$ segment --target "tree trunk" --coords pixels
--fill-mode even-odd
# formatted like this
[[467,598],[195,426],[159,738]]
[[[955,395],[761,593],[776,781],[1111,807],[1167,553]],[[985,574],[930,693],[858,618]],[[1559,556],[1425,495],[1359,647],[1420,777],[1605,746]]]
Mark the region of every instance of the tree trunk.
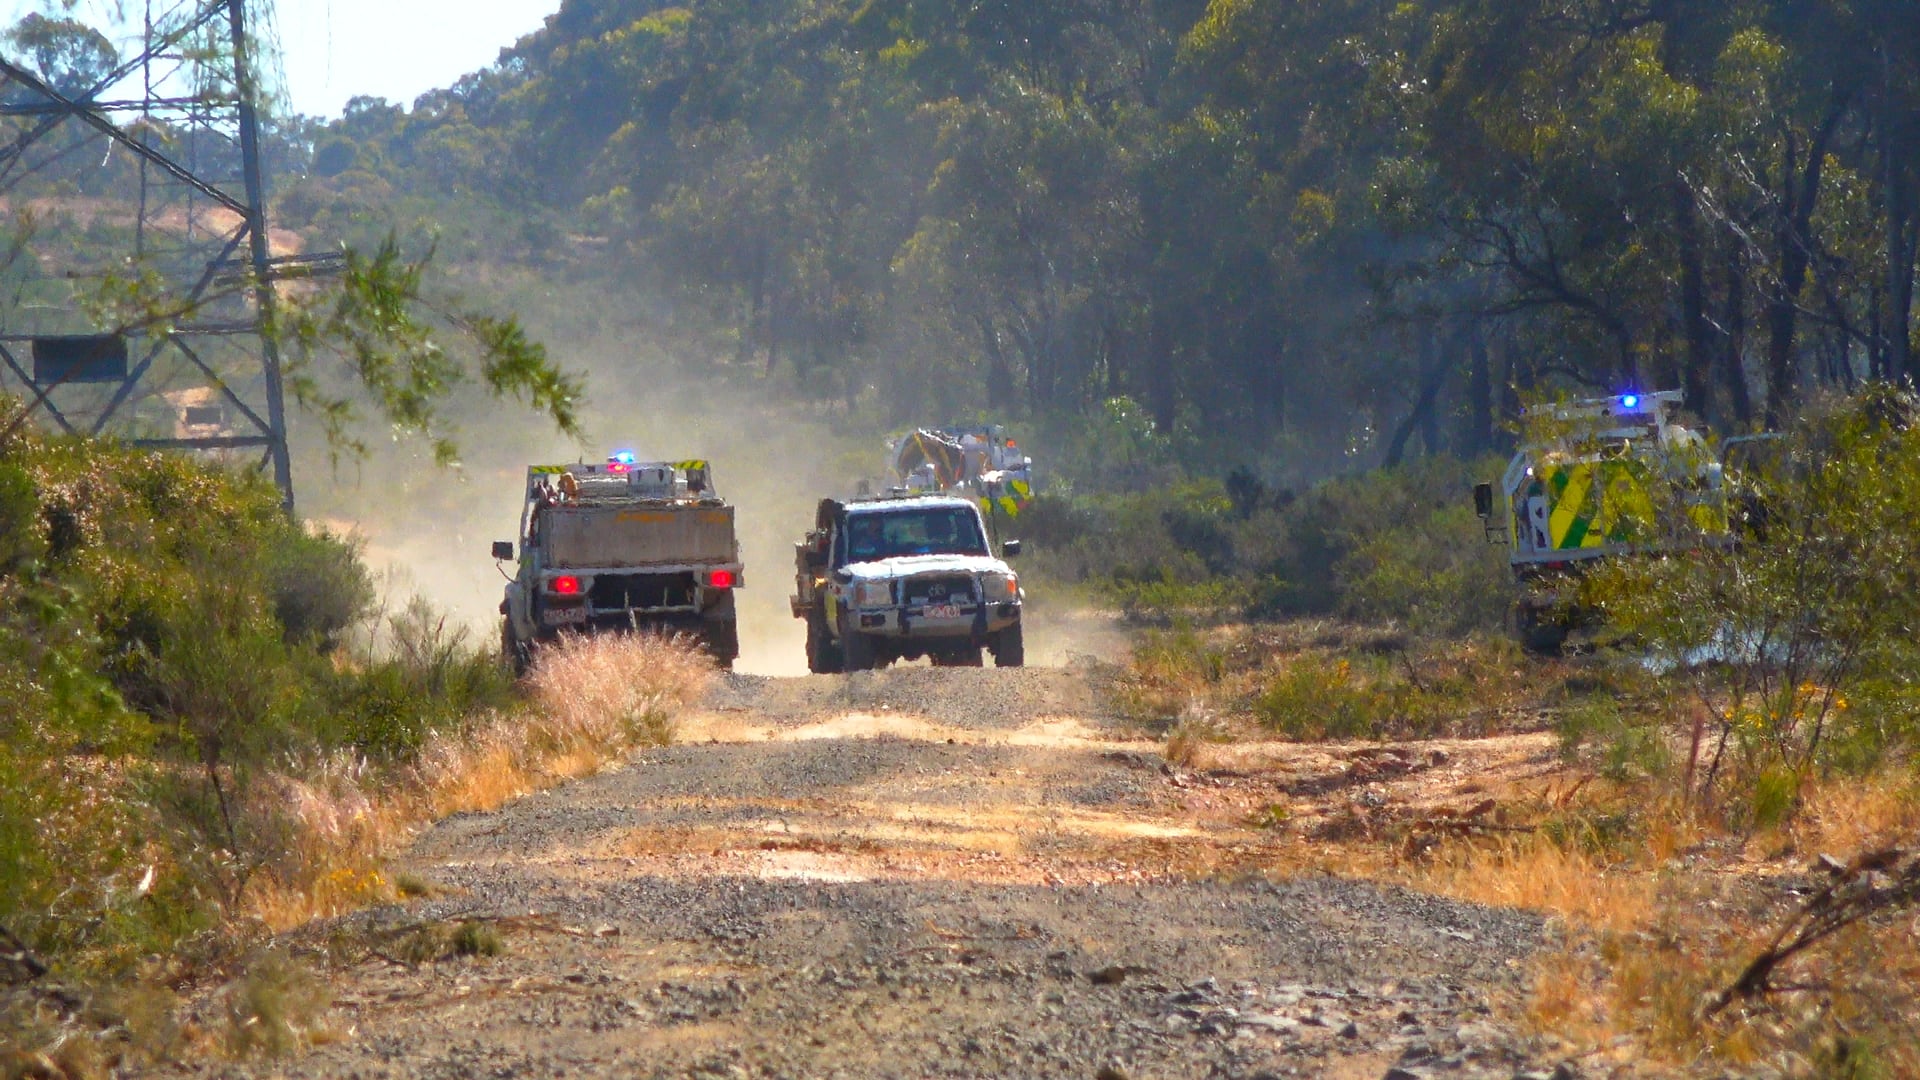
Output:
[[1177,419],[1178,410],[1176,372],[1167,345],[1169,336],[1163,323],[1163,316],[1157,311],[1151,316],[1148,354],[1143,359],[1146,370],[1148,400],[1146,404],[1157,430],[1163,434],[1171,433]]
[[1493,446],[1494,409],[1490,354],[1483,326],[1476,321],[1472,324],[1467,343],[1469,352],[1468,395],[1468,428],[1461,447],[1465,456],[1476,456],[1488,452]]
[[[766,326],[768,319],[767,291],[768,261],[766,245],[764,241],[755,244],[751,260],[750,307],[741,338],[737,360],[743,360],[757,351],[760,343],[768,337]],[[769,348],[767,371],[771,375],[773,367],[773,350]]]
[[1799,161],[1795,141],[1789,136],[1781,171],[1781,201],[1776,218],[1775,237],[1779,260],[1778,277],[1770,289],[1765,314],[1769,334],[1767,418],[1770,427],[1784,427],[1797,371],[1798,306],[1812,257],[1811,219],[1817,205],[1827,147],[1844,108],[1838,101],[1812,138],[1803,166]]
[[[1437,436],[1427,435],[1435,424],[1434,413],[1436,399],[1448,367],[1449,350],[1441,343],[1437,326],[1431,326],[1423,344],[1423,363],[1417,397],[1408,416],[1396,429],[1383,462],[1384,468],[1395,468],[1403,463],[1408,442],[1416,429],[1423,431],[1423,442],[1430,436],[1437,442]],[[1430,453],[1434,451],[1434,444],[1428,441],[1427,446]]]
[[[1520,393],[1520,380],[1522,375],[1513,341],[1508,337],[1501,341],[1502,376],[1499,382],[1500,400],[1499,417],[1516,425],[1521,416],[1522,404]],[[1495,448],[1504,453],[1512,453],[1517,447],[1517,437],[1513,430],[1504,427],[1496,429]]]
[[1681,314],[1686,350],[1681,372],[1681,384],[1688,405],[1702,416],[1710,415],[1710,375],[1713,364],[1711,336],[1706,309],[1707,303],[1699,218],[1693,192],[1684,179],[1676,178],[1670,186],[1674,212],[1681,270]]
[[[1915,253],[1915,222],[1914,185],[1907,171],[1909,162],[1889,160],[1885,185],[1887,246],[1887,309],[1883,314],[1886,331],[1886,375],[1894,381],[1912,381],[1920,372],[1915,371],[1911,327],[1914,297]],[[1885,157],[1894,158],[1893,135],[1889,133]]]
[[998,333],[991,320],[985,317],[978,317],[977,323],[982,342],[982,348],[988,362],[987,387],[988,406],[996,412],[1012,407],[1015,390],[1014,378]]
[[1726,335],[1722,369],[1728,394],[1728,402],[1736,425],[1743,430],[1752,424],[1754,414],[1745,361],[1747,320],[1746,301],[1746,278],[1738,250],[1729,250],[1726,266],[1726,302],[1721,321]]

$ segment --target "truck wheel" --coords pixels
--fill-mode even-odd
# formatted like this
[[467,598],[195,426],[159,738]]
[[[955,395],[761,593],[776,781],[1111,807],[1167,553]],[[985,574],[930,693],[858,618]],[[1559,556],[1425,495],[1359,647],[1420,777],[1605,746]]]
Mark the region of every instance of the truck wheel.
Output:
[[872,670],[878,664],[878,653],[876,642],[869,636],[857,631],[848,630],[843,633],[841,641],[841,653],[844,671],[851,672]]
[[514,635],[510,619],[502,619],[502,657],[509,669],[516,678],[524,677],[530,665],[530,649]]
[[1545,657],[1556,657],[1561,655],[1571,627],[1561,612],[1522,599],[1514,604],[1511,615],[1514,632],[1524,651],[1533,655]]
[[1024,652],[1023,623],[1018,622],[995,635],[991,646],[996,666],[1004,668],[1024,666]]
[[739,653],[738,624],[731,620],[707,620],[702,627],[701,637],[706,649],[722,670],[732,670]]
[[823,613],[815,610],[807,617],[807,657],[809,671],[815,674],[832,674],[842,671],[842,661],[840,648],[832,639]]

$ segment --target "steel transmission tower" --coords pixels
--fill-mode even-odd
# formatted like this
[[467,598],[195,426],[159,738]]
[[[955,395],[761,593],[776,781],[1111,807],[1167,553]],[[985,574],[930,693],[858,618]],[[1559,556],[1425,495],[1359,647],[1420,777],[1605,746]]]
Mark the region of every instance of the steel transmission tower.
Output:
[[0,270],[0,388],[20,395],[29,413],[70,434],[113,434],[139,446],[250,456],[257,451],[292,511],[293,497],[280,353],[271,332],[280,282],[321,271],[329,258],[303,256],[268,232],[260,130],[261,78],[259,43],[245,0],[148,0],[138,51],[123,60],[100,34],[90,39],[66,23],[65,50],[47,48],[37,70],[0,56],[0,210],[13,256]]

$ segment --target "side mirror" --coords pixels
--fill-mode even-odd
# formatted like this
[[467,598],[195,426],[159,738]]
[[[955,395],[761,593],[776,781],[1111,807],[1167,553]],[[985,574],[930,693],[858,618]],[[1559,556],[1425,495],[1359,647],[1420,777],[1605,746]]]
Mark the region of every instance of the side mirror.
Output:
[[492,543],[492,557],[498,561],[514,561],[514,543],[507,541],[497,541]]
[[1474,499],[1477,516],[1483,519],[1491,518],[1493,514],[1494,502],[1493,486],[1489,483],[1480,483],[1474,487]]
[[1016,539],[1006,541],[1002,546],[1002,553],[1004,558],[1014,558],[1020,556],[1023,548],[1022,541]]

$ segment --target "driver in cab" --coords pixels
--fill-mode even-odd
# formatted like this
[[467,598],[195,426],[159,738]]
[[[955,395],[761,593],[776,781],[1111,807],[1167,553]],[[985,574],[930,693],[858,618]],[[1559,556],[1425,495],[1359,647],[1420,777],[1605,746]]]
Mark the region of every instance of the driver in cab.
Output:
[[881,556],[884,545],[882,522],[877,516],[855,517],[851,525],[849,540],[849,559],[853,562],[864,562]]

